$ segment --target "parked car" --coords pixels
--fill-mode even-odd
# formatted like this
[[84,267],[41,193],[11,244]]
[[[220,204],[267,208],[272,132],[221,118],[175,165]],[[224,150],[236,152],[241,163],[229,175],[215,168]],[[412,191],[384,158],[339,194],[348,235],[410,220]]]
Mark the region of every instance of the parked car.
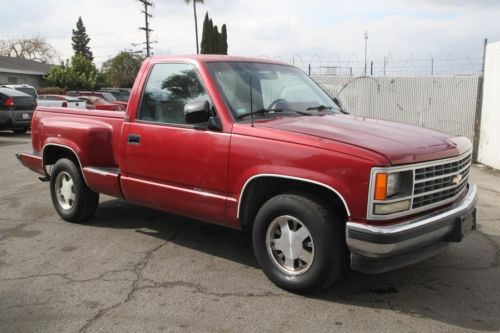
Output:
[[38,97],[37,91],[34,87],[27,84],[14,84],[12,85],[3,85],[3,87],[14,89],[27,94],[35,98],[36,100]]
[[[127,106],[127,102],[123,102],[116,99],[111,93],[107,92],[82,91],[67,91],[66,95],[80,98],[85,97],[98,97],[108,102],[108,104],[114,104],[119,106],[111,109],[115,110],[122,111],[126,110]],[[101,105],[103,104],[99,102],[97,105]],[[110,109],[110,107],[106,106],[106,109]]]
[[15,89],[0,87],[0,130],[12,130],[16,133],[23,133],[27,132],[31,125],[32,116],[36,106],[36,99],[30,95]]
[[39,95],[37,102],[37,105],[43,106],[60,107],[77,108],[82,109],[86,109],[86,102],[85,100],[69,96],[61,95],[47,94]]
[[112,102],[117,100],[112,94],[108,92],[90,91],[67,91],[65,95],[77,97],[82,96],[97,96],[103,98],[108,102]]
[[126,88],[103,88],[99,90],[101,91],[99,92],[104,92],[111,93],[118,101],[127,102],[128,102],[130,95],[130,89]]
[[86,108],[89,109],[105,110],[114,111],[123,111],[124,109],[123,107],[118,104],[112,103],[110,103],[104,99],[100,97],[96,96],[79,96],[78,98],[85,102],[86,104]]
[[50,180],[50,193],[55,210],[64,220],[83,223],[94,215],[99,205],[99,192],[138,204],[250,232],[256,257],[265,274],[278,286],[295,292],[308,292],[326,287],[336,281],[347,266],[360,272],[379,273],[414,263],[435,255],[447,247],[450,242],[460,242],[465,234],[475,229],[476,186],[469,183],[472,145],[468,139],[418,127],[345,114],[328,95],[301,70],[288,64],[263,59],[213,56],[155,57],[145,59],[135,83],[127,113],[103,111],[89,112],[59,108],[39,109],[33,119],[33,151],[17,154],[22,164]]

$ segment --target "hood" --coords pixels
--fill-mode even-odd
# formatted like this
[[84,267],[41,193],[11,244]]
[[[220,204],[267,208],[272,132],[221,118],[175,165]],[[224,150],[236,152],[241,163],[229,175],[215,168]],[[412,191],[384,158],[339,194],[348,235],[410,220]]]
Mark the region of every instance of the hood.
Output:
[[268,119],[268,121],[258,122],[258,126],[299,133],[336,141],[368,149],[384,156],[394,165],[413,163],[446,158],[457,156],[473,148],[470,142],[466,137],[457,137],[437,131],[415,126],[375,119],[336,114],[327,114],[319,116],[291,117]]

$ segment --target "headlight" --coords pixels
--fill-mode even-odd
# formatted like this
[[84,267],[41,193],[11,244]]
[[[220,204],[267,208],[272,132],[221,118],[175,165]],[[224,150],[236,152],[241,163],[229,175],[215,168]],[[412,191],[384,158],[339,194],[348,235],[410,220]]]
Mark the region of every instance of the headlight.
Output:
[[410,207],[410,199],[389,203],[376,203],[374,206],[374,213],[378,215],[386,215],[403,211],[408,210]]
[[385,200],[389,197],[400,192],[401,186],[401,173],[390,173],[392,174],[384,173],[377,173],[375,180],[375,193],[374,200]]
[[395,194],[399,193],[401,184],[401,174],[399,173],[393,173],[388,175],[387,184],[387,196],[389,197]]
[[411,205],[411,199],[410,199],[413,189],[413,171],[409,170],[398,171],[384,170],[382,169],[376,172],[373,179],[374,185],[370,204],[371,214],[380,215],[389,215],[409,210]]

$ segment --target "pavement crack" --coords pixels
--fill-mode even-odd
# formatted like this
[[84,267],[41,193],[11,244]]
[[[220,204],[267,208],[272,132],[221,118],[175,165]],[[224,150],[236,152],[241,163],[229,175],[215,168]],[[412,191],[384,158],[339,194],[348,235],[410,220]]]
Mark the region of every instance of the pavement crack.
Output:
[[164,282],[160,283],[149,280],[153,285],[145,286],[138,288],[137,290],[151,289],[162,288],[167,289],[179,287],[183,287],[193,289],[195,293],[199,293],[204,295],[220,297],[220,298],[231,297],[280,297],[287,296],[287,294],[281,293],[266,292],[258,293],[236,293],[226,292],[222,293],[212,292],[208,291],[206,288],[199,284],[189,282],[181,281],[176,281]]
[[50,273],[48,274],[37,274],[26,276],[17,277],[9,278],[4,278],[0,279],[0,281],[15,281],[20,280],[37,278],[50,277],[59,277],[63,279],[68,280],[67,276],[66,275],[68,274],[58,273]]
[[37,274],[10,278],[6,278],[0,279],[0,281],[15,281],[29,279],[49,277],[58,277],[71,283],[82,283],[95,281],[99,280],[106,281],[132,281],[128,279],[105,279],[105,275],[120,273],[129,271],[133,271],[133,269],[127,268],[128,269],[113,270],[107,271],[103,273],[96,277],[85,279],[77,279],[69,277],[70,273],[59,273]]
[[125,304],[131,300],[136,291],[140,289],[139,286],[140,281],[143,279],[143,270],[147,265],[156,251],[160,250],[164,246],[170,242],[170,240],[175,237],[175,233],[174,236],[150,250],[146,252],[144,256],[135,264],[132,270],[136,275],[136,279],[132,281],[131,287],[125,298],[121,301],[114,304],[108,307],[99,310],[93,318],[89,319],[85,325],[79,330],[80,333],[85,332],[94,324],[107,313],[112,310]]

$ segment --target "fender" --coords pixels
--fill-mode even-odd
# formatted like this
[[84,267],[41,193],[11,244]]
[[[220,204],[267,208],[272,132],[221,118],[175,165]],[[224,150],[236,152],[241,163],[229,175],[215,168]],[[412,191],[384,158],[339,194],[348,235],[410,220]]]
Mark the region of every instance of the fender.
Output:
[[334,188],[326,184],[316,181],[309,179],[291,176],[278,174],[261,173],[263,174],[258,174],[254,175],[247,179],[240,192],[240,195],[238,201],[237,215],[237,219],[239,219],[242,199],[246,189],[249,183],[253,180],[257,178],[266,177],[271,177],[287,179],[295,180],[313,184],[321,186],[331,191],[337,195],[341,200],[346,210],[348,216],[352,216],[351,215],[349,208],[346,201],[340,192]]
[[[70,150],[75,156],[79,164],[80,168],[80,170],[83,170],[83,167],[80,158],[75,149],[67,145],[62,144],[58,143],[48,142],[44,146],[43,145],[41,157],[42,155],[42,167],[48,177],[49,175],[49,174],[46,169],[45,158],[45,149],[48,147],[52,146],[56,146],[64,148]],[[87,182],[84,177],[85,182],[87,183]]]

